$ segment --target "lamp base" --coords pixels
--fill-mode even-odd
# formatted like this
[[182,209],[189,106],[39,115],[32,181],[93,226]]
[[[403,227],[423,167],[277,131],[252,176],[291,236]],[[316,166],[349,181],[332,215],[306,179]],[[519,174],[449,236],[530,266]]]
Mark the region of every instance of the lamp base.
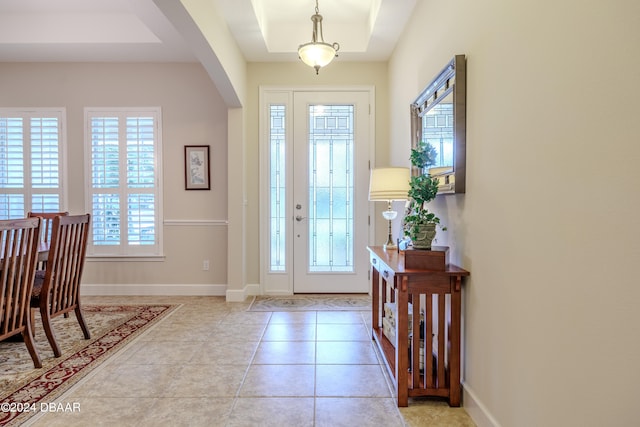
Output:
[[392,237],[390,234],[387,241],[383,246],[383,249],[386,250],[396,250],[398,246],[397,245],[397,244],[393,242]]
[[383,212],[383,217],[388,220],[388,237],[387,241],[383,246],[383,250],[393,250],[397,249],[396,243],[394,243],[392,235],[392,220],[396,218],[398,212],[391,210],[391,199],[388,202],[388,210]]

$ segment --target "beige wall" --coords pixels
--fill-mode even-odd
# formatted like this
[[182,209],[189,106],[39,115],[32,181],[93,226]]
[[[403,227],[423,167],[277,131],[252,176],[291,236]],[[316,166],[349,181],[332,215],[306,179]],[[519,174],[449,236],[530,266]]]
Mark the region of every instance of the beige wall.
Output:
[[250,63],[248,67],[247,100],[246,114],[247,120],[246,134],[247,208],[246,246],[247,256],[247,284],[258,284],[260,280],[259,261],[259,246],[255,237],[259,235],[259,108],[259,86],[285,86],[300,87],[327,86],[336,87],[341,85],[348,86],[362,85],[374,87],[376,99],[375,136],[376,155],[378,163],[383,162],[387,154],[378,157],[378,153],[385,153],[388,149],[388,110],[389,100],[387,67],[386,63],[360,63],[340,62],[339,58],[325,68],[320,70],[320,74],[316,75],[314,70],[301,62],[285,63]]
[[[197,285],[200,292],[207,292],[217,285],[223,289],[226,283],[227,213],[227,109],[206,72],[197,64],[47,64],[16,64],[0,63],[0,107],[65,107],[67,112],[67,148],[69,165],[69,210],[73,213],[84,212],[84,148],[83,107],[136,107],[161,106],[163,122],[164,218],[169,223],[164,226],[164,249],[166,258],[159,262],[87,262],[83,283],[85,291],[93,285],[104,285],[104,292],[127,292],[125,288],[130,285],[140,286],[157,284],[182,286]],[[183,149],[183,145],[211,145],[211,191],[184,191]],[[201,270],[203,259],[210,259],[211,269],[207,272]]]
[[401,161],[408,157],[409,124],[407,110],[412,99],[455,53],[468,55],[467,194],[436,199],[433,206],[450,230],[439,237],[453,248],[453,260],[472,272],[465,286],[464,355],[465,405],[480,425],[525,426],[624,426],[637,424],[636,404],[640,372],[640,289],[635,268],[640,258],[640,166],[640,54],[640,3],[634,0],[615,0],[607,3],[575,0],[523,2],[505,0],[436,2],[420,1],[389,65],[391,102],[391,161]]
[[208,72],[212,80],[216,84],[221,95],[229,108],[238,108],[242,106],[245,100],[246,62],[216,4],[209,0],[155,0],[155,2],[189,44],[194,53]]

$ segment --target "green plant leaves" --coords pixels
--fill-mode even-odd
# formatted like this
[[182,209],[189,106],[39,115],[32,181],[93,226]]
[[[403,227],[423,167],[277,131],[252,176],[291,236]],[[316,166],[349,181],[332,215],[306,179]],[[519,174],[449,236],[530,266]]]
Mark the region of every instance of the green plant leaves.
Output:
[[[417,148],[412,148],[410,158],[412,165],[420,170],[421,174],[416,176],[412,176],[410,180],[410,189],[408,193],[410,200],[404,219],[404,234],[415,240],[420,225],[429,224],[429,223],[440,224],[440,219],[433,213],[428,211],[425,204],[435,199],[438,192],[439,179],[429,176],[428,168],[434,165],[437,154],[435,148],[429,143],[422,141]],[[446,226],[441,228],[446,231]]]

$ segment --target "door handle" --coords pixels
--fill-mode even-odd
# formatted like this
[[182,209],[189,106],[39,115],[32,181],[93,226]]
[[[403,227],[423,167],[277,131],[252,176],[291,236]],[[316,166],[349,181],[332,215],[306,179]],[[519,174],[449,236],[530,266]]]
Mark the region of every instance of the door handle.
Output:
[[295,217],[296,221],[300,222],[301,221],[304,219],[305,219],[307,218],[300,215],[298,215]]

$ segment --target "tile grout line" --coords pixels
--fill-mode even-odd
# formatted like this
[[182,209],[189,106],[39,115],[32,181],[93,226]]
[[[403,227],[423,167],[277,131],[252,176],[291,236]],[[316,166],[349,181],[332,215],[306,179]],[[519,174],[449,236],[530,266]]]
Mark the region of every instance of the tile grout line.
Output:
[[318,400],[317,391],[317,375],[318,353],[318,311],[315,311],[314,334],[314,385],[313,414],[312,423],[314,427],[317,422],[316,418],[317,408],[317,398]]
[[229,425],[231,416],[237,408],[238,402],[240,398],[240,392],[244,385],[250,369],[262,342],[267,328],[273,316],[273,312],[269,312],[269,317],[267,321],[263,326],[262,332],[258,340],[255,348],[252,355],[247,364],[244,374],[236,391],[235,396],[233,396],[233,401],[229,409],[228,416],[225,422],[225,425]]

